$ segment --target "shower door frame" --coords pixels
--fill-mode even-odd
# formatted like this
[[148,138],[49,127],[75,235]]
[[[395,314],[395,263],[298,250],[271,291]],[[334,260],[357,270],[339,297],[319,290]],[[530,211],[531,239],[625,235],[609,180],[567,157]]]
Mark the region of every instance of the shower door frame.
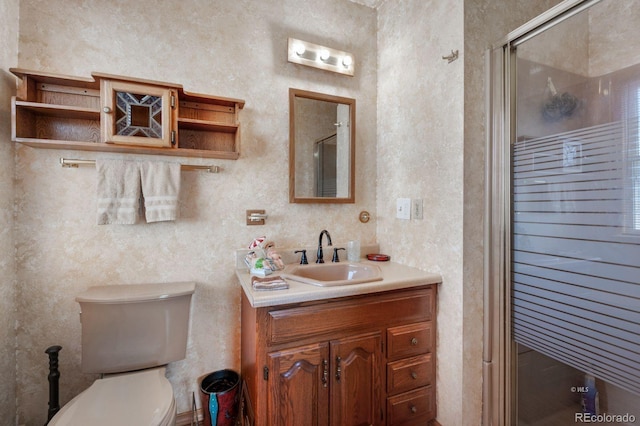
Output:
[[483,426],[508,426],[517,424],[517,352],[511,336],[511,240],[511,187],[510,144],[515,138],[516,99],[515,50],[518,45],[529,39],[600,2],[602,0],[566,0],[512,32],[488,49],[485,56],[486,82],[486,128],[484,244],[484,316],[483,361]]

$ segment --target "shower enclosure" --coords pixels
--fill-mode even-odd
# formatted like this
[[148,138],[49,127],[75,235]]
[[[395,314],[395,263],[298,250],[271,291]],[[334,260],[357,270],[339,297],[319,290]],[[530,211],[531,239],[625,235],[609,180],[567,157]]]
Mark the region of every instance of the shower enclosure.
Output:
[[314,142],[314,151],[315,183],[315,197],[336,197],[337,191],[337,160],[337,135],[334,134]]
[[485,351],[485,398],[490,408],[484,424],[563,426],[576,423],[629,424],[640,423],[640,25],[640,12],[635,1],[602,0],[598,1],[566,1],[515,32],[490,53],[492,121],[488,151],[487,273],[485,277],[489,310],[486,319],[488,338]]

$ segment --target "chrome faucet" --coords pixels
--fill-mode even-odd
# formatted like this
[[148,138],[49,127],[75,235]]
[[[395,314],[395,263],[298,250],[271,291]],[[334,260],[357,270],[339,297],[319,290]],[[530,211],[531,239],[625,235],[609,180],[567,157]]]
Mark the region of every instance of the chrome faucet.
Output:
[[316,263],[324,263],[323,257],[322,240],[323,235],[326,235],[328,242],[328,246],[332,246],[331,236],[327,230],[322,230],[319,236],[318,244],[317,257]]

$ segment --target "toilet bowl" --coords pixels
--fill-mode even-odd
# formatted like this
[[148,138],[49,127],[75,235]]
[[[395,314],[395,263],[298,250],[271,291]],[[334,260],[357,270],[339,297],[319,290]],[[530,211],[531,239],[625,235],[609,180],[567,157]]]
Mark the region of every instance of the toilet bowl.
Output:
[[130,425],[169,426],[175,425],[176,415],[176,406],[172,386],[165,376],[165,368],[155,368],[138,372],[109,376],[95,381],[92,385],[69,402],[49,422],[49,426],[69,426],[86,425],[97,426]]

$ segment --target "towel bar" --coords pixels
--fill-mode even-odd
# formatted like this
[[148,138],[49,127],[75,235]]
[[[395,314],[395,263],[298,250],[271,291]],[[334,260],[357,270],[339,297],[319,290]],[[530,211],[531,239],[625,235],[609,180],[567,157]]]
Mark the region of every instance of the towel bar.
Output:
[[[95,160],[71,159],[64,158],[60,158],[60,163],[63,167],[72,168],[76,168],[82,165],[95,165]],[[192,171],[197,170],[206,171],[210,173],[219,173],[220,169],[219,166],[211,165],[195,165],[181,164],[181,169],[185,171]]]

